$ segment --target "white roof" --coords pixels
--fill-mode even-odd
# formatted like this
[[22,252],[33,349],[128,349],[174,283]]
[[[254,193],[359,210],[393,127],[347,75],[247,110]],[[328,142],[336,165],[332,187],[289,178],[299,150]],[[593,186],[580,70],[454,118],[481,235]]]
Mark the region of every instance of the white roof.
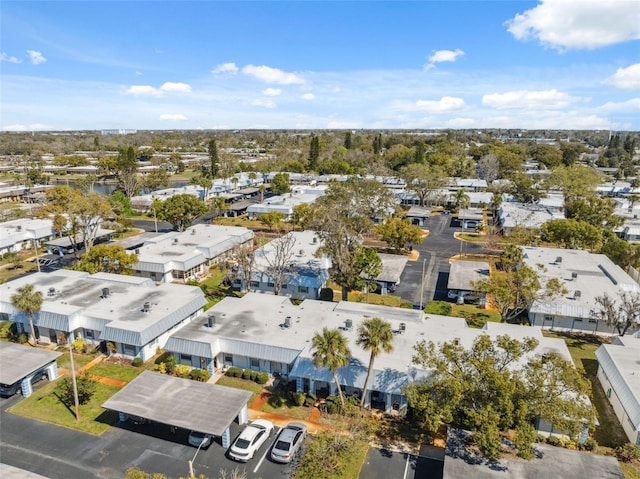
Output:
[[604,371],[631,422],[636,431],[640,431],[640,338],[626,337],[616,338],[614,344],[602,344],[595,353],[601,367]]
[[[557,248],[521,247],[524,254],[524,262],[539,273],[543,283],[552,278],[559,279],[567,290],[568,294],[549,300],[535,301],[529,312],[583,318],[592,318],[591,311],[597,307],[595,298],[601,296],[605,293],[617,300],[619,293],[630,291],[640,291],[640,286],[625,272],[605,255],[588,253],[588,251]],[[540,271],[536,265],[542,265],[545,269]]]
[[47,238],[55,234],[53,230],[53,222],[49,219],[33,219],[23,218],[0,223],[0,248],[10,246],[23,241],[33,239]]
[[565,217],[563,212],[556,209],[539,205],[533,205],[511,202],[503,202],[499,210],[500,223],[505,227],[510,228],[518,226],[528,228],[539,228],[546,222],[556,219],[564,219]]

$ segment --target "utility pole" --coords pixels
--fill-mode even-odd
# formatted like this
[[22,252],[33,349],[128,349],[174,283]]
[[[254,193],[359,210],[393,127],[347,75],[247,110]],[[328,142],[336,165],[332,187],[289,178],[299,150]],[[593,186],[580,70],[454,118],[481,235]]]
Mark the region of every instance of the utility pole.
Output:
[[72,380],[75,408],[76,423],[78,423],[80,419],[79,412],[79,403],[77,386],[75,368],[73,356],[72,345],[70,338],[68,338],[69,345],[70,359]]

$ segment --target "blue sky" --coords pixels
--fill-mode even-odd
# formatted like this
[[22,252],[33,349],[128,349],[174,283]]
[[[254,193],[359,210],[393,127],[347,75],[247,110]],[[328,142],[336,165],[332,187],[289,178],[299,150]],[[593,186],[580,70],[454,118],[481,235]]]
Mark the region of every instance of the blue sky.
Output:
[[3,1],[0,5],[0,130],[12,131],[126,128],[134,129],[355,128],[519,128],[640,130],[640,3],[636,0],[452,1],[320,1],[316,2],[182,1]]

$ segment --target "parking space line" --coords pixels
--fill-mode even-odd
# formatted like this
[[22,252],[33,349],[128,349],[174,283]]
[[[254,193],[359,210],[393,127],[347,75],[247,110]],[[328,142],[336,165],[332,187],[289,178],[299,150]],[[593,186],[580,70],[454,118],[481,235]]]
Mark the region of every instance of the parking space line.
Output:
[[407,460],[406,458],[405,468],[403,476],[403,479],[406,479],[409,466],[409,462],[411,457],[411,454],[407,454]]
[[279,431],[280,433],[280,428],[274,428],[275,433],[273,439],[269,443],[264,453],[258,462],[256,466],[253,471],[254,475],[256,473],[262,464],[268,453],[278,436]]

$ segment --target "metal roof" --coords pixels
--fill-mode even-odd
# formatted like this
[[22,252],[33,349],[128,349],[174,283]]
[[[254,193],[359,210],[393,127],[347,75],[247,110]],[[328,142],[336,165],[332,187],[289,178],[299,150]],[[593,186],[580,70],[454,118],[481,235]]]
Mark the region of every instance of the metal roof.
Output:
[[247,391],[165,375],[148,371],[144,371],[102,405],[103,408],[138,416],[157,422],[190,430],[221,436],[246,405],[252,393]]
[[636,431],[640,431],[640,338],[625,338],[622,344],[602,344],[595,353],[600,366],[605,373],[631,422]]
[[55,361],[63,353],[45,350],[27,345],[22,345],[5,342],[0,342],[0,383],[7,384],[13,384],[21,380],[41,368]]

